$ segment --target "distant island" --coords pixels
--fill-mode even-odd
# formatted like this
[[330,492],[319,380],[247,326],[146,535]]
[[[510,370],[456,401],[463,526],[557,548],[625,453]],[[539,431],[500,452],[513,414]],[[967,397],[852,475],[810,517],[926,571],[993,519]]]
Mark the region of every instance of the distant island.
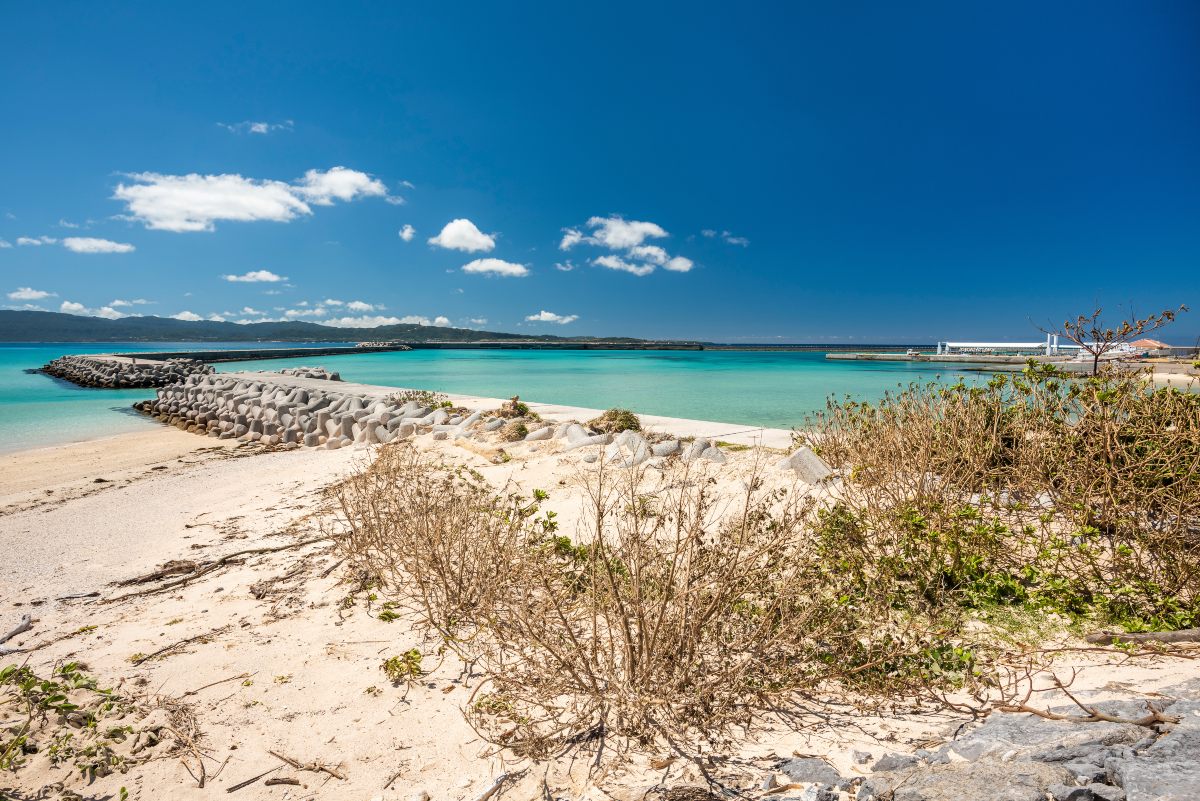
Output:
[[327,342],[396,341],[410,343],[435,342],[459,342],[507,340],[553,342],[614,342],[643,343],[648,341],[629,337],[565,337],[550,335],[518,334],[413,324],[400,324],[366,328],[333,327],[309,322],[281,322],[241,323],[206,321],[188,321],[152,316],[127,317],[113,320],[55,312],[0,310],[0,342]]

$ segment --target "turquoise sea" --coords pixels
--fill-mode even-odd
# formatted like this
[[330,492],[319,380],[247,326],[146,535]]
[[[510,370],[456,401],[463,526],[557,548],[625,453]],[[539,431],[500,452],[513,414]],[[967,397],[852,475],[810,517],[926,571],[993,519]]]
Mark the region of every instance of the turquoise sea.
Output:
[[[708,351],[536,351],[418,350],[412,351],[220,364],[218,371],[271,370],[308,363],[339,371],[345,381],[419,388],[490,397],[520,395],[523,399],[595,408],[628,407],[642,413],[782,428],[801,425],[806,414],[822,409],[830,396],[876,399],[886,391],[915,380],[958,377],[951,368],[902,362],[828,362],[822,352]],[[65,354],[249,347],[246,343],[30,344],[0,344],[0,452],[106,436],[156,425],[129,409],[133,401],[152,396],[153,390],[87,390],[43,375],[24,372]]]

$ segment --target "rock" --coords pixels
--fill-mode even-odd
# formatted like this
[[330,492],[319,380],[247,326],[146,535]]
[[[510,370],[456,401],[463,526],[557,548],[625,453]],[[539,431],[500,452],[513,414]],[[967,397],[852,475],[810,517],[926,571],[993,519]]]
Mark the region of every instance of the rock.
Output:
[[868,752],[859,750],[853,750],[851,753],[852,762],[857,765],[865,765],[871,762],[872,758],[872,754]]
[[840,773],[823,760],[816,758],[792,758],[778,766],[778,770],[787,775],[792,782],[801,783],[814,783],[833,786],[838,784],[844,780]]
[[714,446],[706,449],[701,453],[701,458],[716,463],[725,463],[727,460],[727,455],[719,448]]
[[713,447],[710,441],[702,439],[696,439],[687,446],[683,451],[682,460],[686,462],[690,462],[700,457],[708,448]]
[[444,431],[437,431],[433,432],[432,436],[433,440],[447,440],[449,436],[448,432],[443,430]]
[[1073,787],[1061,784],[1054,784],[1047,787],[1046,791],[1054,801],[1093,801],[1094,795],[1092,791],[1086,787]]
[[502,418],[493,418],[485,423],[484,430],[489,432],[494,431],[500,428],[505,424],[505,420]]
[[1125,791],[1121,788],[1105,784],[1096,784],[1089,786],[1095,801],[1126,801],[1127,797]]
[[884,755],[873,766],[873,771],[878,772],[883,772],[901,770],[912,767],[918,764],[918,760],[915,756],[904,754],[893,753]]
[[668,456],[679,452],[681,446],[679,440],[673,439],[650,446],[652,454],[657,457]]
[[531,442],[536,441],[549,440],[553,433],[552,427],[548,426],[530,432],[526,435],[525,440]]
[[1103,782],[1107,780],[1107,770],[1101,765],[1097,765],[1090,762],[1073,761],[1063,763],[1063,767],[1076,777],[1076,782],[1080,784],[1099,782]]
[[809,447],[805,446],[798,449],[777,464],[780,470],[792,470],[800,480],[810,484],[817,484],[833,475],[833,470],[826,465]]

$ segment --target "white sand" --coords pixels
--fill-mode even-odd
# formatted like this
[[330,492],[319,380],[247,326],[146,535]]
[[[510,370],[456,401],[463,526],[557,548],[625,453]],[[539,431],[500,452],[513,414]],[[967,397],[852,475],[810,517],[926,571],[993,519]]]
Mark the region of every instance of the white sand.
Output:
[[[248,558],[171,592],[104,603],[137,587],[117,588],[111,582],[144,573],[171,559],[210,559],[242,549],[282,544],[321,534],[323,488],[370,459],[370,448],[259,453],[163,427],[151,432],[0,457],[0,631],[27,610],[35,616],[34,628],[8,644],[25,647],[50,642],[29,654],[29,666],[46,673],[57,659],[82,659],[105,684],[124,682],[124,691],[186,698],[204,733],[207,788],[201,791],[178,757],[155,760],[87,787],[66,767],[41,773],[26,771],[7,781],[31,792],[58,779],[92,798],[127,787],[133,799],[209,798],[280,763],[268,751],[338,766],[346,780],[286,767],[270,776],[295,776],[304,786],[265,786],[262,780],[236,792],[232,799],[408,799],[427,791],[433,799],[475,799],[507,768],[532,768],[504,798],[541,798],[544,780],[555,798],[592,799],[627,797],[621,788],[655,783],[697,783],[700,774],[683,760],[652,770],[644,757],[627,769],[595,779],[605,791],[587,783],[584,767],[566,759],[532,767],[488,746],[468,727],[460,711],[479,679],[465,679],[451,659],[410,689],[389,685],[379,668],[384,659],[413,647],[432,649],[405,621],[382,622],[360,592],[349,609],[341,603],[353,590],[339,569],[323,577],[336,558],[321,544]],[[817,753],[851,775],[850,749],[859,748],[876,754],[914,749],[962,722],[953,716],[901,714],[883,721],[848,714],[800,731],[779,723],[737,747],[743,787],[756,785],[773,757]],[[513,461],[495,465],[467,444],[421,440],[419,447],[436,450],[443,458],[477,468],[493,483],[548,489],[566,534],[579,520],[580,497],[565,480],[580,458],[544,443],[507,446]],[[1097,692],[1115,680],[1147,690],[1185,677],[1177,661],[1087,668],[1075,686]],[[787,444],[776,432],[662,418],[643,418],[662,430],[699,433],[733,442],[743,436]],[[719,473],[720,485],[733,491],[756,452],[735,452]],[[210,631],[213,636],[134,667],[128,659]],[[549,419],[592,414],[538,404],[535,410]],[[102,599],[53,600],[95,590]],[[198,688],[245,673],[252,677]]]

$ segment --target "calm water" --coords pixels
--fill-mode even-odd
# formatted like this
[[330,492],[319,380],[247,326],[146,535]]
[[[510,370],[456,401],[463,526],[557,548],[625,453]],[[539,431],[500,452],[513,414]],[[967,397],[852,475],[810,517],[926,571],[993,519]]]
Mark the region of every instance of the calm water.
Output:
[[[823,408],[828,397],[849,395],[859,399],[874,399],[900,384],[954,375],[945,367],[899,362],[830,362],[821,353],[679,351],[579,352],[529,351],[419,351],[220,364],[219,371],[272,370],[309,363],[339,371],[345,381],[419,388],[491,397],[519,395],[524,399],[595,408],[626,406],[642,413],[784,428],[802,423],[805,414]],[[133,401],[152,396],[153,390],[87,390],[43,375],[24,373],[64,354],[249,347],[244,343],[190,345],[178,343],[104,344],[0,344],[0,452],[100,437],[156,425],[129,409]]]

